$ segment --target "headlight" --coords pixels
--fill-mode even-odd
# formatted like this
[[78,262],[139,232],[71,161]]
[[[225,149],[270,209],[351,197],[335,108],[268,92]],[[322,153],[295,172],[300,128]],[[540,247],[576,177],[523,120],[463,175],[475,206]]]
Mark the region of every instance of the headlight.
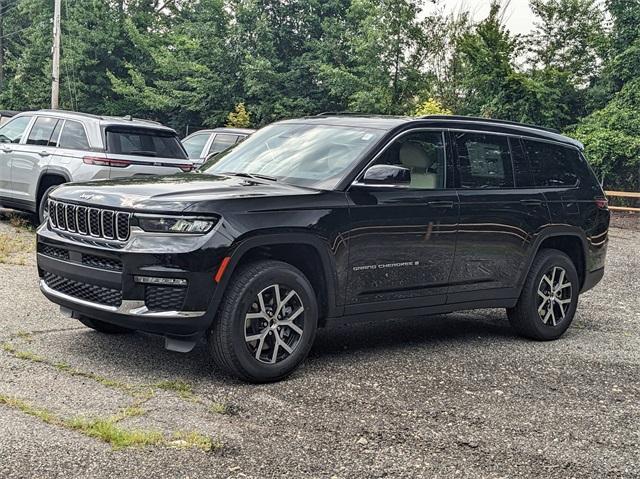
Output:
[[143,230],[148,232],[165,233],[200,234],[204,234],[208,232],[214,227],[218,220],[214,218],[188,217],[152,216],[136,215],[138,226]]

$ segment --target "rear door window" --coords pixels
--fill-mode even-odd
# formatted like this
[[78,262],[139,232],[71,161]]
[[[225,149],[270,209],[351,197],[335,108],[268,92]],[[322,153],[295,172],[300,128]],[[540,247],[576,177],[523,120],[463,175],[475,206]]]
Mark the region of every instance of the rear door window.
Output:
[[82,150],[89,150],[90,148],[86,133],[82,124],[76,121],[67,120],[64,125],[61,136],[60,135],[59,146],[62,148]]
[[455,146],[457,152],[460,181],[460,187],[465,188],[475,189],[482,188],[514,188],[514,181],[509,144],[506,136],[466,132],[459,132],[454,134]]
[[190,159],[194,159],[201,158],[204,147],[210,137],[210,133],[205,133],[201,134],[196,134],[187,139],[182,142],[184,147],[185,148]]
[[28,116],[22,116],[24,117],[19,117],[12,120],[7,123],[0,128],[0,143],[19,143],[32,117]]
[[213,153],[217,153],[222,151],[233,145],[238,141],[239,137],[240,136],[236,135],[217,133],[215,137],[209,150],[209,154]]
[[109,153],[128,155],[165,158],[186,159],[188,158],[186,153],[175,133],[147,128],[129,128],[111,127],[106,131],[107,147]]
[[54,131],[59,121],[58,119],[49,117],[37,117],[37,118],[28,136],[26,143],[30,145],[45,146],[56,146],[57,137],[54,139]]
[[581,161],[579,151],[570,147],[566,147],[553,143],[525,139],[523,140],[525,148],[536,184],[542,187],[573,187],[577,185],[581,166]]
[[515,183],[516,187],[525,188],[530,188],[535,187],[535,184],[529,163],[529,162],[525,154],[523,146],[519,138],[515,137],[510,137],[509,140],[513,164]]

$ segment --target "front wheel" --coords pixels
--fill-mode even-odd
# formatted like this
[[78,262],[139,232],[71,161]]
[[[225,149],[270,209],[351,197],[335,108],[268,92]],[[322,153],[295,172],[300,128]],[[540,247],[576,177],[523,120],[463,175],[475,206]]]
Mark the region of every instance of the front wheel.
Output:
[[508,317],[512,326],[519,335],[537,340],[553,340],[558,338],[568,329],[575,315],[580,287],[578,275],[574,263],[566,254],[558,250],[546,249],[539,252],[533,262],[522,290],[521,295],[515,307],[507,310]]
[[292,373],[306,357],[313,343],[317,327],[318,309],[314,290],[305,275],[296,268],[284,262],[267,260],[245,265],[233,275],[227,288],[219,313],[208,335],[209,348],[216,365],[229,374],[246,381],[260,383],[280,380]]

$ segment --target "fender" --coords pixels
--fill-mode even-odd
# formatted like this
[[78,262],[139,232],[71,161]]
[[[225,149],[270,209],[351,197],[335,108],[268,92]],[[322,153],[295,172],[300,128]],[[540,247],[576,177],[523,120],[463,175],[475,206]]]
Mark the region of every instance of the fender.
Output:
[[316,250],[320,257],[323,269],[323,275],[327,291],[327,317],[341,316],[343,307],[337,306],[337,276],[335,264],[325,244],[321,238],[311,233],[273,233],[254,237],[243,240],[231,251],[229,263],[220,282],[216,288],[209,309],[211,316],[211,321],[213,321],[229,282],[238,265],[245,254],[257,247],[284,244],[302,244],[311,246]]
[[[517,287],[519,296],[524,285],[525,279],[538,252],[542,243],[546,240],[553,237],[566,236],[577,237],[580,241],[582,245],[582,251],[583,259],[586,258],[588,247],[587,239],[583,232],[578,228],[570,225],[562,224],[559,224],[546,227],[538,233],[536,238],[532,245],[531,250],[524,269],[518,282]],[[589,272],[585,271],[585,276]]]
[[[44,168],[40,173],[37,184],[36,190],[36,197],[40,187],[43,177],[49,175],[54,175],[63,177],[65,179],[65,183],[71,182],[71,178],[67,171],[64,168],[53,165],[51,165]],[[35,197],[34,200],[38,200]]]

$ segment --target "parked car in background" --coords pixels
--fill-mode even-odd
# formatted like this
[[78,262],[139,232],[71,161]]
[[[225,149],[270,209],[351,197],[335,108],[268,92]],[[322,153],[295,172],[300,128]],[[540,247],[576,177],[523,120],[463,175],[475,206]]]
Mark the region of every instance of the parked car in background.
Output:
[[0,206],[37,213],[41,222],[44,218],[49,192],[62,183],[145,175],[162,175],[191,171],[194,167],[174,130],[155,122],[136,119],[109,117],[56,110],[42,110],[17,114],[9,121],[0,127]]
[[[480,308],[505,308],[516,333],[539,341],[560,338],[573,321],[580,294],[595,286],[603,278],[610,216],[605,195],[589,167],[580,142],[538,127],[496,120],[453,116],[421,118],[322,116],[273,123],[192,173],[160,178],[129,179],[63,186],[52,193],[49,221],[38,230],[38,262],[42,292],[68,315],[105,334],[141,330],[164,335],[168,349],[187,352],[205,337],[217,366],[244,380],[260,382],[282,379],[297,367],[311,348],[317,328],[331,323],[393,318]],[[543,361],[562,348],[535,348]]]
[[217,128],[208,130],[200,130],[186,137],[181,141],[188,154],[189,158],[197,164],[203,163],[207,158],[228,148],[243,140],[256,131],[252,129],[230,128]]
[[18,113],[17,111],[7,110],[0,110],[0,126],[6,123],[14,116]]

